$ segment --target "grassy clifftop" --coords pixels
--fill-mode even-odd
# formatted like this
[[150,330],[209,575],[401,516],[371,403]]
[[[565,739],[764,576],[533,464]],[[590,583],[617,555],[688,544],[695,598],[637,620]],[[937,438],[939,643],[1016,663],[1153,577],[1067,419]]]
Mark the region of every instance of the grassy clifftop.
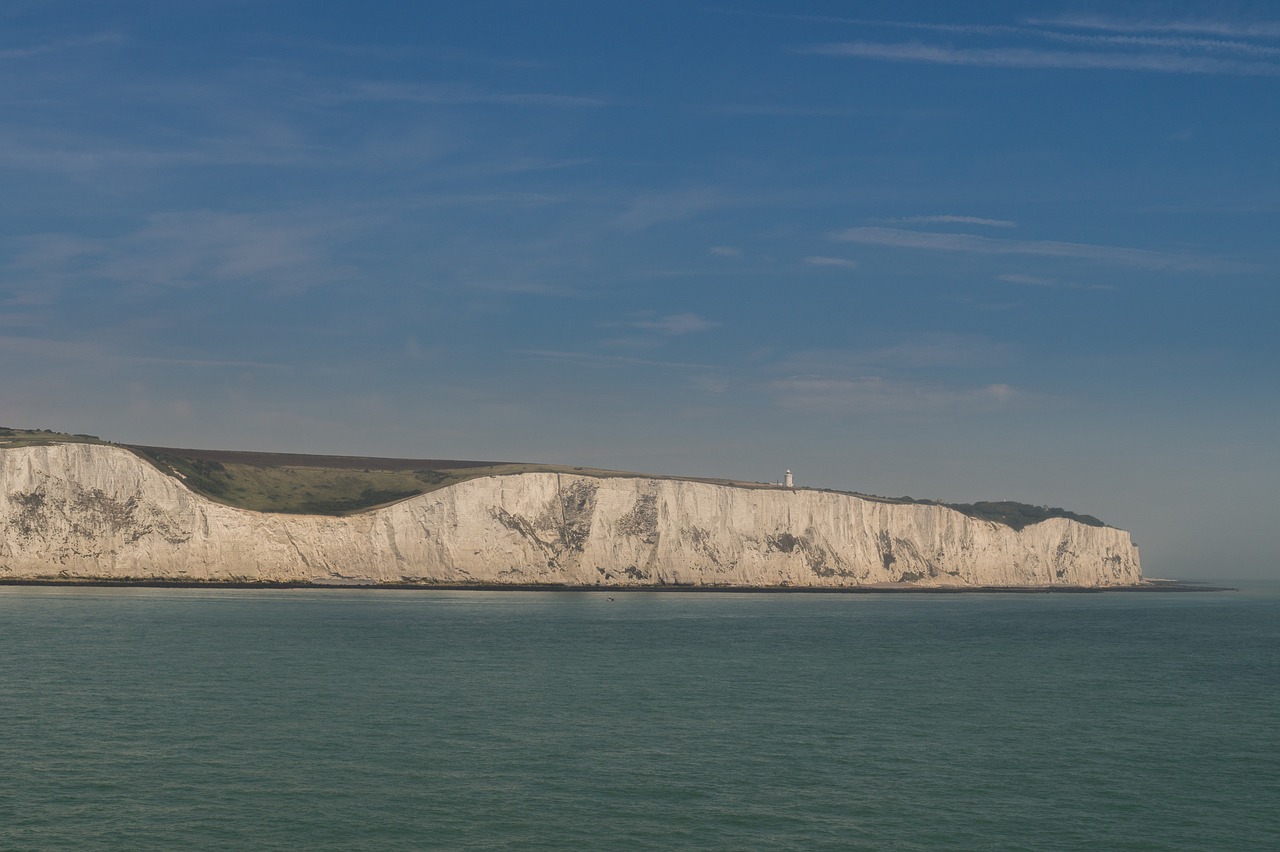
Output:
[[537,471],[570,472],[594,475],[618,475],[614,472],[557,466],[483,461],[345,457],[126,446],[161,470],[182,479],[190,488],[217,501],[257,511],[334,515],[346,515],[392,503],[477,477]]
[[[189,488],[215,501],[254,511],[330,515],[349,515],[403,500],[476,477],[534,472],[551,472],[604,477],[644,477],[687,480],[743,488],[777,488],[765,483],[692,477],[665,477],[593,468],[526,463],[430,459],[399,459],[169,448],[118,444],[140,456],[165,474],[181,479]],[[1020,529],[1048,518],[1063,517],[1093,526],[1105,526],[1099,519],[1057,508],[1006,501],[953,504],[905,497],[887,498],[844,491],[837,492],[882,502],[941,505],[974,517]],[[54,443],[112,443],[92,435],[0,428],[0,449]]]
[[[512,471],[520,466],[468,461],[356,458],[169,448],[129,445],[116,445],[132,451],[164,473],[178,478],[194,491],[219,502],[256,511],[337,515],[362,511],[430,491],[475,476]],[[39,430],[0,429],[0,449],[54,443],[109,443],[95,436]]]
[[0,449],[56,443],[83,443],[106,444],[110,442],[93,435],[57,432],[48,429],[30,430],[6,428],[0,427]]
[[857,495],[877,501],[904,504],[937,505],[949,508],[971,517],[1000,523],[1017,530],[1050,518],[1065,518],[1090,526],[1102,527],[1108,525],[1092,515],[1076,513],[1062,508],[1028,504],[1012,501],[980,501],[972,503],[950,503],[933,500],[918,500],[910,497],[888,498],[865,495]]

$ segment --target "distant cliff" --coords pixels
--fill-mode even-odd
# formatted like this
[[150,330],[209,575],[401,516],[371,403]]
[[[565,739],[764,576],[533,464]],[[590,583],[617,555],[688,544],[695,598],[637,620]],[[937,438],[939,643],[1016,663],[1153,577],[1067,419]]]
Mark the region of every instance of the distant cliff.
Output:
[[903,583],[927,586],[1116,586],[1142,582],[1137,550],[1126,531],[1055,517],[1018,530],[937,505],[878,502],[835,492],[743,488],[695,481],[532,472],[471,479],[374,510],[344,517],[256,512],[212,502],[131,452],[113,445],[62,443],[0,449],[0,578],[256,581],[356,584],[380,583],[626,586],[664,585],[832,587]]

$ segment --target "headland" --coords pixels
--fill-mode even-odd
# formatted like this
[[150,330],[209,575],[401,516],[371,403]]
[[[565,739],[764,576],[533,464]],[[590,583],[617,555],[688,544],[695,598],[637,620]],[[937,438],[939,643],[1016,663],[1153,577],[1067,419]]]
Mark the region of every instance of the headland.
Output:
[[492,462],[264,454],[117,445],[86,435],[0,429],[0,582],[22,582],[309,587],[585,590],[589,589],[847,591],[1147,589],[1130,535],[1087,515],[1008,502],[948,504],[752,482],[661,476],[563,466]]

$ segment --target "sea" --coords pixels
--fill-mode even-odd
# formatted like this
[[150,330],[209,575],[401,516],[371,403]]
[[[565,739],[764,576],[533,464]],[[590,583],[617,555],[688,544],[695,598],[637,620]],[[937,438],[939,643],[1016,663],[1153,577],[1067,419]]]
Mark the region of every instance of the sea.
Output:
[[1242,581],[1236,590],[1198,593],[884,594],[280,590],[0,587],[0,849],[617,850],[1274,850],[1280,847],[1280,584]]

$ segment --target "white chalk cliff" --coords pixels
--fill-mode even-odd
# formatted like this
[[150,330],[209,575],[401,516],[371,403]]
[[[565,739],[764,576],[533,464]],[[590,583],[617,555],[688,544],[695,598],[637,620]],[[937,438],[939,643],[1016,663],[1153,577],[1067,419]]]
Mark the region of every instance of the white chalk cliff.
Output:
[[478,478],[350,517],[275,514],[236,509],[204,498],[126,449],[107,445],[53,444],[0,450],[0,579],[149,579],[220,581],[302,581],[315,583],[550,584],[619,586],[692,585],[831,587],[902,583],[931,586],[1109,586],[1138,584],[1142,579],[1137,549],[1126,531],[1054,518],[1017,530],[939,506],[891,504],[820,491],[742,488],[678,480],[537,473]]

